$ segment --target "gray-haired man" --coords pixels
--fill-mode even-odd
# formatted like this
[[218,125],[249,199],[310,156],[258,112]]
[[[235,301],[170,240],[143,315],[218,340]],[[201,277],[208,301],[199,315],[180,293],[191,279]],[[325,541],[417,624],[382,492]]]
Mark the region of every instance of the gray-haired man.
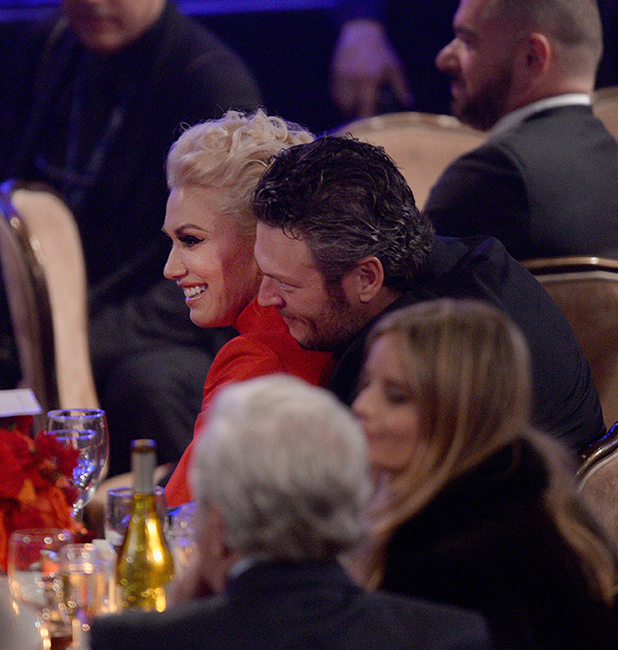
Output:
[[485,625],[480,616],[458,610],[383,594],[367,594],[350,580],[337,562],[339,554],[351,549],[363,536],[363,512],[371,490],[366,447],[362,432],[347,408],[326,391],[293,378],[274,375],[232,385],[222,390],[215,402],[205,434],[199,439],[191,477],[197,504],[198,553],[197,575],[219,595],[175,606],[162,613],[133,613],[96,620],[92,627],[92,649],[145,650],[228,648],[316,650],[321,649],[457,650],[490,648]]

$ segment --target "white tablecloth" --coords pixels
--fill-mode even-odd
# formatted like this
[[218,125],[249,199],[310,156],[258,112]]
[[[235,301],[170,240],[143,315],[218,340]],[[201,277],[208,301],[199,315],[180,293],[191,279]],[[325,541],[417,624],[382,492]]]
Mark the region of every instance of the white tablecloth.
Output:
[[7,576],[0,573],[0,650],[30,650],[38,647],[39,641],[38,631],[35,626],[36,618],[35,613],[23,607],[17,609],[14,605],[10,592]]

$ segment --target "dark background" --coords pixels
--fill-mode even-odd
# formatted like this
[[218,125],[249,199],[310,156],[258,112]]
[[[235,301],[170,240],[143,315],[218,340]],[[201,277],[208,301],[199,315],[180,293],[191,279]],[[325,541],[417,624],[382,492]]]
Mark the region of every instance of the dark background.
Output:
[[[336,0],[177,0],[176,4],[184,14],[190,15],[221,38],[241,55],[256,77],[263,93],[265,107],[269,112],[300,123],[318,134],[344,123],[346,119],[331,102],[328,88],[329,66],[337,35]],[[30,22],[39,19],[58,4],[58,0],[0,0],[0,74],[19,74],[18,70],[11,69],[10,59],[16,43]],[[605,50],[598,77],[598,87],[618,84],[618,0],[598,0],[604,24]],[[438,50],[445,43],[436,43],[434,50]],[[442,0],[435,0],[437,12]],[[0,90],[0,110],[2,110],[2,99]]]
[[[267,111],[300,123],[319,134],[345,120],[330,100],[328,89],[328,69],[337,34],[337,27],[334,14],[335,0],[203,0],[190,2],[175,2],[182,12],[191,16],[221,38],[242,57],[255,76],[260,86]],[[59,3],[41,0],[6,1],[0,0],[0,57],[6,69],[16,43],[30,22],[39,19]],[[11,70],[7,74],[19,74],[19,70]]]

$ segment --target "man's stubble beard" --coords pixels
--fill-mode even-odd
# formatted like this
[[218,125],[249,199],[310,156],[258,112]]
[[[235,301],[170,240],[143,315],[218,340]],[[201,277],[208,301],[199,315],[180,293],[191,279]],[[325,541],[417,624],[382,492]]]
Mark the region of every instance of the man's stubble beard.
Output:
[[363,314],[358,313],[348,302],[340,285],[327,287],[329,302],[326,312],[328,316],[321,321],[322,325],[320,328],[314,321],[310,334],[300,344],[304,349],[328,352],[339,351],[350,343],[367,322]]
[[495,79],[488,83],[476,97],[469,99],[461,104],[454,99],[451,105],[453,115],[466,124],[474,128],[484,131],[491,129],[507,112],[505,106],[513,82],[513,72],[509,69],[502,69]]

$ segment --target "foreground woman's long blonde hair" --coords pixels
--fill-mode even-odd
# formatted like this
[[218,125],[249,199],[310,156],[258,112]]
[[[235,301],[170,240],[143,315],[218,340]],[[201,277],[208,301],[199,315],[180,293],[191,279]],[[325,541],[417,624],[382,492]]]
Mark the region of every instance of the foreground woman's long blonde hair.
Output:
[[[544,496],[547,507],[563,536],[580,557],[589,579],[592,591],[611,603],[614,597],[617,575],[616,559],[595,523],[577,499],[568,455],[559,443],[532,429],[530,423],[531,401],[531,374],[528,347],[521,332],[504,313],[487,304],[470,300],[440,299],[406,308],[389,315],[379,322],[369,336],[368,345],[384,335],[394,335],[399,344],[408,386],[418,409],[420,440],[412,462],[390,480],[388,501],[374,512],[372,531],[376,549],[383,549],[397,528],[426,506],[449,482],[476,466],[498,449],[518,439],[524,438],[530,441],[545,460],[548,468],[549,484]],[[381,582],[383,570],[383,552],[375,550],[370,564],[369,584],[376,586]]]

